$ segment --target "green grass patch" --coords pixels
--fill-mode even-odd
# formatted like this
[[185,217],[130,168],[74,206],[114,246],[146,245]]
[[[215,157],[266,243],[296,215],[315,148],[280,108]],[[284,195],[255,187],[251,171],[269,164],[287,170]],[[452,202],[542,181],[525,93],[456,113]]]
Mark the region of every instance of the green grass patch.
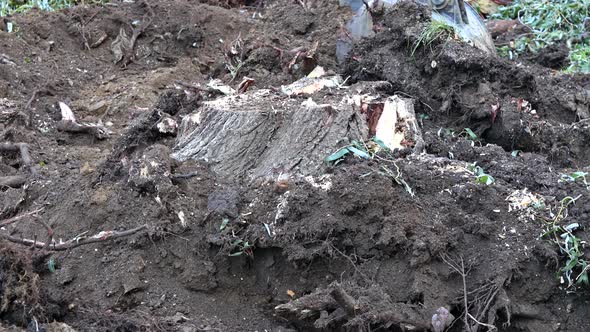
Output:
[[430,24],[424,28],[420,35],[414,44],[411,54],[413,56],[418,49],[423,47],[427,47],[431,46],[433,42],[437,40],[446,41],[454,37],[455,31],[453,27],[443,22],[431,20]]
[[590,0],[514,0],[510,5],[502,7],[491,17],[497,19],[517,19],[532,30],[532,34],[522,36],[516,40],[512,48],[505,46],[498,50],[501,55],[515,57],[527,51],[535,53],[546,46],[560,42],[565,42],[570,49],[569,59],[571,64],[563,70],[567,72],[575,72],[590,73],[590,40],[587,29],[584,27],[585,21],[589,16]]
[[68,8],[78,4],[88,4],[92,5],[97,4],[104,4],[110,2],[106,0],[0,0],[0,16],[4,16],[22,13],[24,13],[34,8],[47,11],[53,11]]

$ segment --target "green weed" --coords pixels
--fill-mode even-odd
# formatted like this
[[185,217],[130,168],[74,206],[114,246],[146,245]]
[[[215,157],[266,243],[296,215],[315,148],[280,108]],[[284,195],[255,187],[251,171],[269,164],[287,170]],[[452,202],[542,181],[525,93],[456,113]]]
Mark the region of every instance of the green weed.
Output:
[[486,173],[485,172],[482,167],[476,165],[476,163],[475,163],[468,165],[467,169],[472,172],[475,176],[475,182],[480,184],[489,185],[495,183],[495,179],[490,175]]
[[581,284],[588,285],[589,283],[588,271],[589,267],[589,262],[584,259],[583,247],[586,243],[575,235],[573,232],[581,226],[577,223],[572,223],[564,226],[562,222],[568,217],[568,207],[576,202],[581,196],[574,197],[568,196],[560,201],[560,205],[556,214],[552,214],[552,218],[545,221],[545,226],[540,238],[545,238],[559,247],[561,254],[565,255],[566,260],[564,265],[558,270],[558,275],[563,283],[567,283],[567,288],[571,288],[572,286]]
[[[379,174],[391,177],[396,184],[403,186],[406,191],[413,197],[416,195],[407,182],[403,178],[400,169],[394,161],[391,155],[391,151],[385,144],[385,143],[376,137],[366,142],[361,142],[353,140],[350,145],[343,147],[332,154],[325,159],[326,162],[331,165],[336,165],[343,160],[348,155],[353,155],[363,159],[374,160],[381,164]],[[387,165],[391,165],[395,166],[396,170],[394,173]],[[363,177],[372,174],[373,172],[360,176]],[[385,154],[384,158],[378,154]]]
[[576,182],[577,180],[581,180],[587,188],[588,189],[590,189],[590,186],[587,181],[586,177],[589,173],[581,171],[577,171],[569,174],[561,174],[559,179],[558,182],[561,183]]
[[98,5],[110,2],[106,0],[23,0],[20,1],[16,0],[0,0],[0,16],[5,16],[15,14],[24,13],[34,8],[46,11],[54,11],[71,7],[78,4]]
[[253,250],[254,246],[247,241],[244,241],[240,239],[236,239],[235,241],[231,243],[232,248],[230,254],[228,255],[232,257],[239,256],[245,254],[250,257],[253,258],[254,254],[253,255]]

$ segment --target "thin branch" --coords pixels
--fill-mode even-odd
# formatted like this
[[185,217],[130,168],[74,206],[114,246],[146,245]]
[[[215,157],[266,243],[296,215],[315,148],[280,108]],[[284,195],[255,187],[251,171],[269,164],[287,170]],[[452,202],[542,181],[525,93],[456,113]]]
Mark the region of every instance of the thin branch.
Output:
[[59,244],[52,243],[48,244],[34,240],[19,238],[0,233],[0,237],[14,243],[20,244],[37,248],[45,248],[50,251],[65,251],[84,245],[100,242],[108,241],[127,236],[132,235],[142,230],[147,229],[147,225],[143,225],[138,227],[124,231],[119,232],[113,231],[103,231],[88,238],[80,239],[78,237]]
[[35,220],[43,225],[47,231],[47,234],[48,238],[45,244],[44,249],[48,248],[49,245],[53,242],[53,238],[54,232],[52,228],[43,220],[39,218],[35,218]]

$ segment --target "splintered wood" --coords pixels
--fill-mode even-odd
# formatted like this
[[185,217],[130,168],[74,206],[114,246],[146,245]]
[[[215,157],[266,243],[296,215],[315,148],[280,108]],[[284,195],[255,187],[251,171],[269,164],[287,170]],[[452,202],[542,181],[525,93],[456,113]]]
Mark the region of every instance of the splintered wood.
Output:
[[404,98],[395,95],[385,99],[384,101],[377,97],[367,96],[361,96],[357,103],[366,117],[370,135],[380,139],[391,150],[411,148],[414,153],[421,153],[424,147],[424,143],[415,113],[414,108],[414,102],[412,99]]

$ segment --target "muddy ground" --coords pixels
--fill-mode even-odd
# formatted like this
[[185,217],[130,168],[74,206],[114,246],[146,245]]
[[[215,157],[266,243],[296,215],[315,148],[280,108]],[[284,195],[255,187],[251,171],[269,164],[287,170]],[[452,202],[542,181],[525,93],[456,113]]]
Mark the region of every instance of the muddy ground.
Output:
[[[0,154],[0,177],[25,177],[25,183],[0,188],[0,220],[26,215],[0,231],[0,319],[5,329],[39,331],[151,331],[249,331],[432,330],[431,319],[440,307],[450,310],[449,331],[464,331],[466,320],[472,331],[587,331],[590,327],[588,286],[560,280],[559,270],[567,260],[556,244],[540,237],[567,196],[577,197],[560,224],[580,224],[574,235],[585,242],[590,213],[590,191],[583,181],[559,182],[561,174],[587,170],[590,157],[590,77],[568,76],[532,62],[511,62],[486,54],[459,41],[435,42],[412,53],[413,46],[430,18],[424,8],[406,2],[376,17],[376,36],[356,45],[345,64],[336,62],[336,40],[352,13],[334,1],[301,2],[285,0],[248,2],[171,0],[161,1],[114,2],[103,7],[81,6],[55,13],[33,12],[9,18],[17,28],[11,33],[0,31],[1,58],[0,71],[0,143],[27,143],[37,176],[14,150]],[[413,98],[425,142],[423,153],[400,152],[366,161],[351,156],[333,167],[320,160],[331,152],[316,148],[302,151],[316,168],[292,159],[294,152],[286,148],[284,157],[266,142],[290,142],[294,131],[260,132],[252,142],[263,150],[247,148],[229,163],[201,158],[180,161],[170,157],[182,149],[183,130],[160,131],[162,121],[181,123],[221,95],[205,86],[212,78],[236,88],[247,76],[255,81],[244,95],[254,98],[252,108],[269,114],[297,109],[309,96],[285,97],[279,88],[308,74],[317,64],[346,78],[346,84],[310,96],[315,102],[336,104],[359,91]],[[336,107],[316,126],[342,126],[346,137],[321,136],[343,146],[361,132],[365,114],[351,108],[341,111]],[[47,241],[47,230],[40,220],[53,230],[55,243],[111,230],[118,232],[139,228],[131,235],[59,251],[53,246],[34,249],[22,240]],[[111,132],[108,137],[63,131],[59,101],[69,105],[79,122],[101,123]],[[475,163],[496,179],[490,186],[477,182],[469,165]],[[248,134],[241,128],[227,135],[228,150]],[[544,201],[541,208],[522,203],[525,196]],[[137,41],[130,49],[124,41],[136,33]],[[224,123],[216,137],[234,129]],[[227,62],[240,65],[234,74],[226,66]],[[207,151],[207,156],[222,156],[224,150]],[[463,128],[470,128],[478,138],[474,140]]]

